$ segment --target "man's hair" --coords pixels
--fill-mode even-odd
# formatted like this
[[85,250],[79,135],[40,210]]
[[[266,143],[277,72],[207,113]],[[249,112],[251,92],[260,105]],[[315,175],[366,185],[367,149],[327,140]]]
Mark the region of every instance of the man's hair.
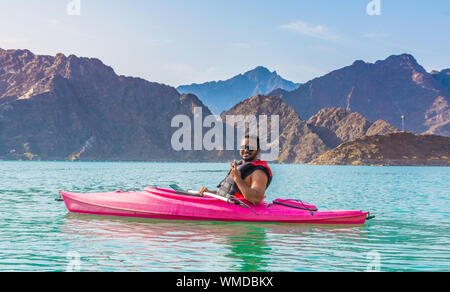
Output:
[[256,139],[257,145],[257,149],[255,150],[259,150],[260,148],[260,143],[259,136],[253,136],[252,134],[252,136],[248,134],[246,134],[244,138],[245,139]]

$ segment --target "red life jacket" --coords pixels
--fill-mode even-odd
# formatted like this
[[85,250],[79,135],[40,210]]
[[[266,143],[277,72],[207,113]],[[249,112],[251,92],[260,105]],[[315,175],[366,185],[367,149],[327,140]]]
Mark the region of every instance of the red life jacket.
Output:
[[[244,179],[251,175],[254,171],[259,170],[263,170],[266,174],[268,178],[268,183],[267,181],[266,189],[268,188],[271,182],[272,178],[272,173],[266,161],[262,161],[246,162],[244,163],[242,160],[237,163],[237,168],[241,173],[241,178]],[[234,196],[240,199],[245,199],[238,187],[235,181],[228,175],[218,186],[217,194],[228,198]]]

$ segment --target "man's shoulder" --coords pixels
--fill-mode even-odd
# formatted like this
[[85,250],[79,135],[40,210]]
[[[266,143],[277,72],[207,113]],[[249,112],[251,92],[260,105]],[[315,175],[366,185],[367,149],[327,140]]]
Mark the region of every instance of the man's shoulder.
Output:
[[256,169],[255,172],[254,170],[250,176],[259,176],[267,178],[266,172],[264,170],[260,169]]

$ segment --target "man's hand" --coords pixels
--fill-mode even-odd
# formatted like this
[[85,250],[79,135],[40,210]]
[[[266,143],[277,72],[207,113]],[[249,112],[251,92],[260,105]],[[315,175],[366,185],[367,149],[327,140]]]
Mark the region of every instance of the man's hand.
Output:
[[210,193],[215,194],[218,192],[215,190],[210,190],[205,187],[202,187],[199,192],[199,195],[203,197],[204,195],[204,193]]
[[203,197],[205,192],[210,192],[206,187],[202,187],[199,192],[199,195]]
[[237,168],[237,164],[236,160],[234,160],[234,164],[230,163],[231,170],[229,176],[237,183],[242,180],[241,173]]

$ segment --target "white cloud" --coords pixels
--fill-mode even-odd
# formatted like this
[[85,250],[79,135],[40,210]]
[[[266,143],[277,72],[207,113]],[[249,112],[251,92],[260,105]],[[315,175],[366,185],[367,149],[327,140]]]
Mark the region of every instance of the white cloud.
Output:
[[323,25],[312,25],[307,22],[303,21],[293,21],[293,22],[281,26],[282,29],[289,30],[293,31],[302,35],[325,40],[336,40],[340,38],[340,36],[332,32],[331,32],[329,28]]

